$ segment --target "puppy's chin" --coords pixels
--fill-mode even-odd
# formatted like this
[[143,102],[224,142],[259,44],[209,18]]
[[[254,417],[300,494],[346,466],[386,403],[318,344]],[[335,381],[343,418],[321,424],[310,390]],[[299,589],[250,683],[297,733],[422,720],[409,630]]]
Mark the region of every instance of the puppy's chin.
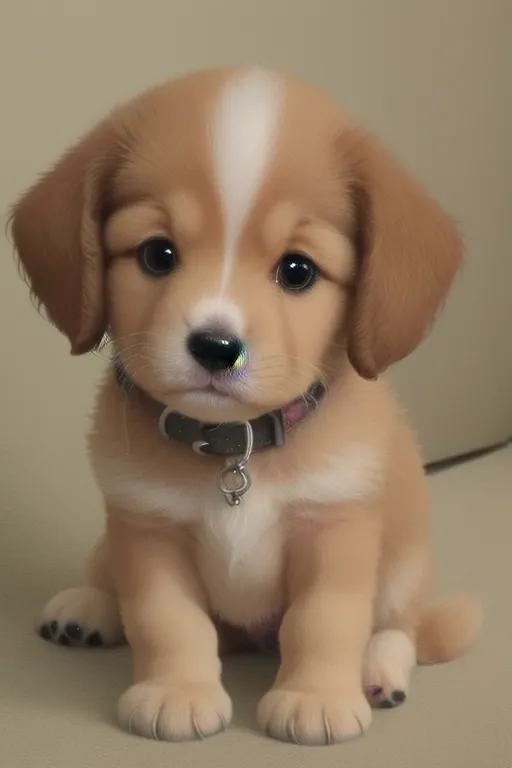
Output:
[[257,417],[268,409],[243,403],[230,396],[207,390],[193,390],[169,396],[166,400],[166,404],[170,409],[178,411],[184,415],[201,421],[214,423],[246,421]]

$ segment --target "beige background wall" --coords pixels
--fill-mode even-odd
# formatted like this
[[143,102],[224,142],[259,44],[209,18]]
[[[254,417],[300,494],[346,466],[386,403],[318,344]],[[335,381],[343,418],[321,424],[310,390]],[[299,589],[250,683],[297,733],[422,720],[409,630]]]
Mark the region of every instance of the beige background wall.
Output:
[[[426,346],[393,375],[417,426],[428,458],[433,459],[497,441],[512,433],[512,328],[510,306],[512,275],[508,221],[510,214],[509,184],[510,88],[510,54],[505,37],[511,4],[506,0],[290,0],[86,0],[3,0],[0,6],[0,209],[5,210],[15,196],[71,142],[112,104],[157,81],[199,67],[229,63],[258,63],[303,75],[328,89],[357,117],[392,146],[460,221],[468,243],[469,262],[440,325]],[[62,510],[63,536],[71,550],[82,550],[80,514],[100,507],[83,454],[83,437],[93,386],[103,364],[94,358],[78,360],[68,358],[66,342],[31,309],[25,288],[19,280],[6,242],[2,242],[0,265],[1,402],[0,461],[2,504],[10,524],[22,526],[24,507],[55,506]],[[24,536],[40,537],[42,547],[56,534],[45,530],[43,510],[40,528],[22,532]]]

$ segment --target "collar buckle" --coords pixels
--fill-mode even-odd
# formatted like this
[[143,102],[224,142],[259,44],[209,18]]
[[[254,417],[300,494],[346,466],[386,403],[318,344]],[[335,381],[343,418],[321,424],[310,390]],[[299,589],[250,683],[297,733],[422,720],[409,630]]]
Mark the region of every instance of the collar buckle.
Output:
[[166,407],[161,413],[158,419],[158,428],[161,436],[166,439],[170,439],[166,428],[167,419],[171,412],[170,408]]
[[273,411],[268,414],[269,418],[271,419],[274,439],[272,444],[276,447],[282,447],[285,443],[285,428],[284,423],[283,416],[281,411]]

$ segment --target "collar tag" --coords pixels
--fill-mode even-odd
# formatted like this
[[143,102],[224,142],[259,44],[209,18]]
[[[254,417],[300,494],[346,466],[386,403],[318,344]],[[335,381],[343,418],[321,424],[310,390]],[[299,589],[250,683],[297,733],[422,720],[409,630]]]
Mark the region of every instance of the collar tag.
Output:
[[246,467],[252,453],[254,441],[253,429],[249,421],[243,423],[246,434],[246,448],[243,455],[236,457],[228,458],[225,463],[224,467],[218,477],[217,483],[220,490],[223,494],[226,501],[230,507],[239,506],[243,497],[251,487],[251,477]]

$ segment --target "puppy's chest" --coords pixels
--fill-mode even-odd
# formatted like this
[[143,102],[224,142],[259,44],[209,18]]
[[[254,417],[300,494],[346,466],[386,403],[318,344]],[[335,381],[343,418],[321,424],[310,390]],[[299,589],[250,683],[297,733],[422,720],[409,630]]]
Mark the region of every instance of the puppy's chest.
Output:
[[265,482],[253,471],[253,484],[239,507],[230,507],[217,487],[215,475],[182,477],[170,467],[169,476],[154,474],[143,460],[113,455],[93,454],[93,465],[97,481],[108,503],[131,512],[166,521],[170,524],[188,524],[195,530],[197,563],[214,612],[229,623],[248,627],[279,614],[283,606],[283,527],[281,523],[283,512],[297,504],[313,514],[318,505],[364,499],[373,494],[379,482],[379,462],[372,451],[363,446],[352,446],[341,455],[326,457],[313,471],[288,473],[279,484]]
[[238,507],[231,507],[222,499],[204,510],[195,525],[197,533],[197,561],[210,601],[212,611],[227,622],[240,626],[250,627],[278,614],[282,607],[283,538],[280,522],[280,508],[270,493],[253,487]]
[[194,532],[196,561],[209,599],[212,612],[229,623],[247,627],[274,616],[281,610],[283,555],[283,537],[280,522],[283,505],[278,501],[276,489],[265,487],[253,476],[253,484],[239,506],[230,507],[217,486],[215,476],[190,479],[174,476],[168,479],[148,476],[141,467],[123,459],[105,460],[93,460],[97,480],[109,503],[156,520],[162,520],[168,524],[186,524]]

